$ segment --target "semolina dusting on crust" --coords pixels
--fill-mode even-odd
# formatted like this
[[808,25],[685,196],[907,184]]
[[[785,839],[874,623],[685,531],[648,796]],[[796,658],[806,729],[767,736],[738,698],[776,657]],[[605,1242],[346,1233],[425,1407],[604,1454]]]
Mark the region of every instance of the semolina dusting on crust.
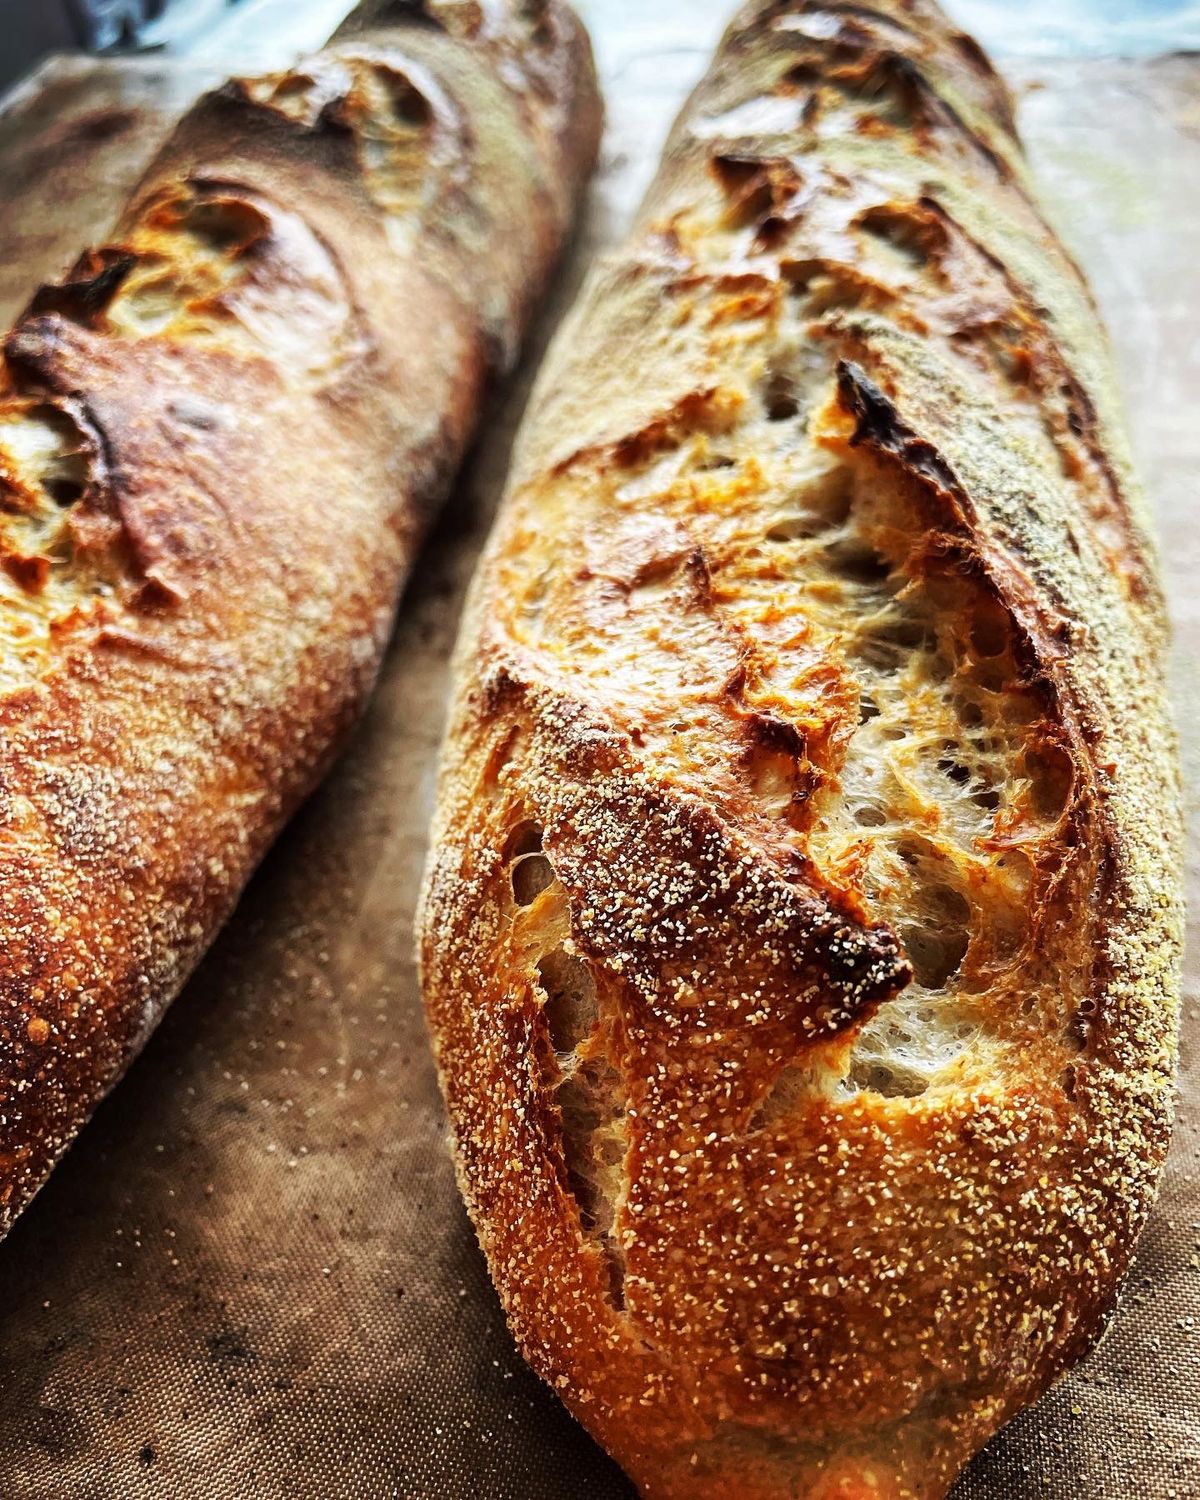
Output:
[[0,886],[4,893],[0,971],[0,1233],[4,1232],[147,1035],[224,919],[269,841],[328,764],[373,682],[403,577],[473,428],[487,371],[511,357],[569,222],[599,136],[599,108],[586,38],[558,0],[474,8],[444,0],[379,8],[377,29],[356,32],[284,76],[230,83],[192,109],[143,182],[108,247],[86,254],[60,284],[42,288],[6,340],[0,376]]
[[1005,90],[978,49],[924,0],[852,5],[758,2],[742,11],[682,117],[628,243],[598,269],[544,369],[464,629],[421,927],[424,983],[466,1196],[517,1339],[535,1367],[653,1500],[714,1495],[900,1500],[942,1496],[969,1456],[1095,1340],[1150,1204],[1169,1129],[1180,939],[1179,812],[1174,746],[1163,698],[1164,614],[1144,505],[1131,472],[1106,347],[1087,288],[1032,200]]

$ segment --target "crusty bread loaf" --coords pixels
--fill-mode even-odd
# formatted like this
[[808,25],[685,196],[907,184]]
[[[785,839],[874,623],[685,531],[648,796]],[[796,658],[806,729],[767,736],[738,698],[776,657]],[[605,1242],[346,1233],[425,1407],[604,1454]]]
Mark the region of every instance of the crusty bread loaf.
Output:
[[598,100],[586,37],[559,0],[487,6],[430,0],[424,5],[373,6],[376,22],[289,73],[225,86],[190,112],[143,182],[109,247],[87,254],[60,285],[43,288],[7,339],[0,412],[0,883],[4,903],[0,1009],[0,1231],[8,1227],[95,1104],[139,1047],[225,916],[268,843],[326,766],[371,686],[413,550],[471,435],[488,370],[509,360],[565,232],[598,140]]
[[598,269],[544,369],[464,629],[421,927],[424,984],[467,1200],[515,1333],[529,1360],[650,1497],[935,1497],[994,1431],[1087,1348],[1112,1300],[1151,1200],[1168,1133],[1180,928],[1178,790],[1163,684],[1164,615],[1144,505],[1132,477],[1104,337],[1086,287],[1032,198],[1005,91],[981,53],[925,0],[877,0],[869,6],[757,0],[740,14],[671,137],[662,169],[625,247]]

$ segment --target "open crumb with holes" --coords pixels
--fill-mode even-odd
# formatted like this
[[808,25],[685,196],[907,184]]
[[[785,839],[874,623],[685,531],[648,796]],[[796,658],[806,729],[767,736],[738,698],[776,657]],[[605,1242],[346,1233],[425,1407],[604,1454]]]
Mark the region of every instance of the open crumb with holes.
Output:
[[744,10],[673,134],[665,162],[624,250],[599,267],[543,375],[465,625],[422,920],[424,982],[469,1205],[514,1329],[531,1361],[654,1500],[724,1494],[934,1500],[980,1444],[1087,1348],[1128,1262],[1166,1144],[1179,947],[1179,801],[1163,689],[1164,616],[1144,508],[1128,464],[1105,348],[1086,289],[1031,197],[1004,88],[974,46],[923,0],[814,5],[758,0]]
[[[420,9],[359,7],[335,45],[283,75],[231,82],[195,104],[149,169],[105,247],[86,252],[59,282],[42,287],[4,340],[0,376],[0,890],[0,1236],[30,1199],[104,1093],[117,1081],[222,924],[272,839],[329,766],[366,700],[383,654],[401,585],[474,429],[488,376],[513,359],[599,142],[599,105],[585,35],[564,4],[490,6],[486,28],[452,0],[428,0]],[[532,853],[516,876],[520,898],[533,902],[552,877]]]

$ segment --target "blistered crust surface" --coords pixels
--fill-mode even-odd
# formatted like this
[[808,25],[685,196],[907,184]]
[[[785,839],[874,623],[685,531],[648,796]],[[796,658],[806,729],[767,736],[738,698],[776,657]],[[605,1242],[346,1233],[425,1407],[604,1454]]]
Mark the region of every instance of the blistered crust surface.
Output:
[[1164,614],[1144,504],[1130,469],[1104,338],[1087,289],[1032,198],[1005,91],[979,51],[927,4],[775,4],[745,9],[682,117],[627,245],[598,269],[545,367],[463,633],[423,920],[425,984],[467,1197],[516,1335],[534,1364],[652,1497],[740,1492],[755,1496],[940,1496],[972,1452],[1094,1339],[1150,1204],[1167,1137],[1180,943],[1178,785],[1163,691]]
[[467,24],[459,7],[429,0],[277,77],[232,83],[195,106],[152,167],[107,246],[87,253],[60,283],[42,288],[5,341],[0,400],[0,888],[5,893],[0,981],[0,1232],[28,1200],[87,1114],[137,1049],[213,935],[272,836],[325,768],[370,688],[390,626],[397,590],[473,427],[487,371],[510,359],[568,224],[596,145],[598,104],[586,41],[572,15],[556,4],[492,7],[485,27]]

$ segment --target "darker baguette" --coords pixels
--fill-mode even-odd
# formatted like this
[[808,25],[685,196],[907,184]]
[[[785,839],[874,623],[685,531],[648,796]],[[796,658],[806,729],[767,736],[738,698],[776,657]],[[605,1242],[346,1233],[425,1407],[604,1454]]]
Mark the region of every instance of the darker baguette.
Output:
[[1151,1202],[1169,1131],[1180,940],[1180,813],[1174,743],[1164,698],[1165,617],[1146,511],[1130,468],[1105,340],[1085,285],[1032,199],[1005,89],[977,48],[924,0],[879,0],[870,6],[757,0],[741,12],[676,129],[628,243],[597,271],[545,365],[464,627],[421,924],[423,983],[467,1201],[516,1336],[531,1363],[654,1500],[739,1494],[749,1500],[934,1500],[997,1428],[1083,1353],[1102,1325]]
[[5,900],[0,996],[0,1232],[10,1225],[97,1102],[134,1055],[220,925],[271,839],[328,766],[373,683],[405,573],[476,423],[488,373],[510,362],[569,227],[598,142],[599,102],[585,33],[558,1],[478,7],[430,0],[388,8],[288,74],[226,84],[187,114],[137,190],[108,247],[87,253],[60,284],[43,288],[8,337],[0,404],[0,556],[6,638],[0,674],[0,884]]

